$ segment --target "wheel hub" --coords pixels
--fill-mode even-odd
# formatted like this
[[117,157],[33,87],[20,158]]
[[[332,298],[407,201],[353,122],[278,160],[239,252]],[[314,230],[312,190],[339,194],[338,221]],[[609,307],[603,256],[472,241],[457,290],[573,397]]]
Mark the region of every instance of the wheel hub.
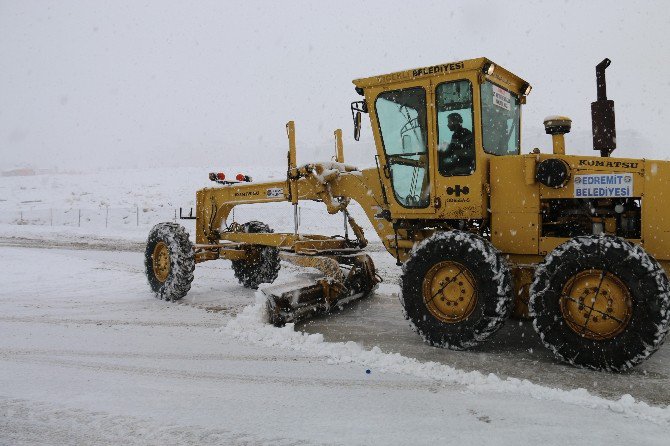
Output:
[[152,257],[152,265],[154,274],[157,279],[161,282],[165,282],[169,275],[171,266],[170,263],[170,256],[168,247],[163,241],[158,242],[154,249]]
[[477,300],[477,290],[473,276],[465,266],[457,262],[451,261],[443,261],[433,265],[424,278],[422,290],[423,298],[427,308],[431,314],[442,322],[455,323],[465,320],[473,313]]
[[616,276],[603,270],[594,269],[581,272],[572,277],[565,285],[562,291],[560,306],[564,320],[573,331],[586,338],[596,340],[605,340],[613,338],[622,332],[629,324],[632,314],[632,299],[628,287]]

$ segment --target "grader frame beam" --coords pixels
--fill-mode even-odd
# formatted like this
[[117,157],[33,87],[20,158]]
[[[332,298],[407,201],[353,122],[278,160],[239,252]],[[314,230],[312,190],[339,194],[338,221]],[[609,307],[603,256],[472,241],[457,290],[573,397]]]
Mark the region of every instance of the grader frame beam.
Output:
[[[304,200],[322,201],[326,205],[328,212],[332,214],[345,211],[350,199],[358,202],[365,211],[369,220],[375,222],[375,229],[383,240],[393,240],[394,230],[391,222],[378,216],[386,206],[377,199],[381,196],[381,187],[378,182],[376,169],[358,171],[348,166],[329,169],[332,165],[326,163],[306,166],[294,170],[294,175],[288,181],[259,183],[236,184],[219,188],[207,188],[199,190],[196,195],[196,244],[215,244],[222,240],[257,244],[280,247],[289,247],[298,242],[304,244],[314,244],[313,249],[330,249],[330,245],[338,244],[327,237],[314,235],[301,235],[285,233],[261,234],[247,234],[225,231],[225,224],[234,206],[246,204],[289,202]],[[348,215],[350,225],[360,240],[363,236],[360,226]]]

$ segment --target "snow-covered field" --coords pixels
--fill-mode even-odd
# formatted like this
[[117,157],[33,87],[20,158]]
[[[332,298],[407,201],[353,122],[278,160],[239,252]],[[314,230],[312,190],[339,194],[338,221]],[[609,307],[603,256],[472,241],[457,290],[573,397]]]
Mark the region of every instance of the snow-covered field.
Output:
[[[464,353],[425,346],[402,318],[397,300],[399,268],[379,244],[360,211],[354,211],[372,239],[371,253],[385,281],[371,298],[341,313],[296,327],[275,328],[265,324],[253,291],[238,286],[227,261],[199,264],[191,293],[179,304],[155,300],[144,279],[142,245],[151,224],[174,218],[174,209],[193,206],[194,190],[209,183],[206,169],[148,169],[0,177],[0,381],[0,444],[407,444],[602,444],[667,444],[670,437],[670,353],[667,345],[648,361],[625,375],[612,375],[580,370],[556,363],[540,346],[528,324],[511,321],[487,347]],[[262,219],[278,230],[292,230],[291,207],[278,205],[237,209],[236,220]],[[301,206],[301,230],[330,234],[341,232],[342,218],[328,216],[317,203]],[[282,178],[283,171],[258,168],[249,174],[257,178]],[[284,264],[282,275],[296,275],[298,270]]]
[[[173,221],[182,207],[184,215],[195,205],[195,192],[198,188],[217,186],[207,178],[210,171],[222,171],[231,179],[238,173],[248,174],[256,181],[286,179],[285,169],[257,166],[250,170],[236,166],[217,167],[209,168],[169,168],[121,170],[113,169],[82,173],[59,173],[55,171],[23,176],[0,176],[0,224],[9,224],[17,226],[41,226],[39,232],[43,232],[47,226],[66,231],[78,228],[70,233],[86,233],[145,239],[149,228],[159,221]],[[274,230],[293,231],[293,212],[290,203],[274,203],[263,205],[249,205],[235,209],[235,221],[243,221],[258,218],[267,222]],[[332,216],[324,212],[323,204],[307,202],[300,205],[300,217],[301,229],[329,234],[342,233],[343,223],[341,215]],[[355,205],[350,210],[358,221],[369,226],[361,209]],[[371,240],[379,240],[371,229],[366,233]],[[183,223],[187,228],[192,229],[192,222],[184,219]]]

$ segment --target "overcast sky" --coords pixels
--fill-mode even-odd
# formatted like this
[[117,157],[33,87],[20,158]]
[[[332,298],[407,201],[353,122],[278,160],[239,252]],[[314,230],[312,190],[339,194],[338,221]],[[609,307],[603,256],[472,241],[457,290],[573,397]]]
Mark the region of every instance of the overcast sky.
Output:
[[374,153],[368,120],[364,121],[363,140],[354,144],[349,103],[358,98],[350,81],[354,78],[482,56],[488,57],[530,82],[534,88],[523,111],[522,146],[525,152],[537,146],[550,150],[551,138],[543,133],[542,120],[546,115],[565,114],[573,118],[573,132],[567,136],[568,152],[590,154],[590,104],[596,97],[594,66],[606,56],[614,61],[607,71],[609,99],[615,99],[619,149],[615,155],[670,158],[667,140],[670,96],[670,4],[666,2],[564,2],[388,1],[281,2],[171,1],[0,1],[0,170],[21,166],[75,168],[163,165],[223,166],[227,163],[284,164],[286,147],[285,121],[296,120],[300,162],[331,157],[332,131],[340,126],[345,132],[345,157],[359,164],[369,164]]

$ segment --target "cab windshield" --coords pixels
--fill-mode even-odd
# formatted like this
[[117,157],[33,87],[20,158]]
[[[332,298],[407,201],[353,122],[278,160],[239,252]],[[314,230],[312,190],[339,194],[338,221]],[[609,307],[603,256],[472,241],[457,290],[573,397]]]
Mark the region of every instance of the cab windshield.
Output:
[[503,155],[518,154],[520,150],[520,103],[518,95],[504,88],[486,81],[481,86],[481,98],[483,147],[485,152],[494,155]]

